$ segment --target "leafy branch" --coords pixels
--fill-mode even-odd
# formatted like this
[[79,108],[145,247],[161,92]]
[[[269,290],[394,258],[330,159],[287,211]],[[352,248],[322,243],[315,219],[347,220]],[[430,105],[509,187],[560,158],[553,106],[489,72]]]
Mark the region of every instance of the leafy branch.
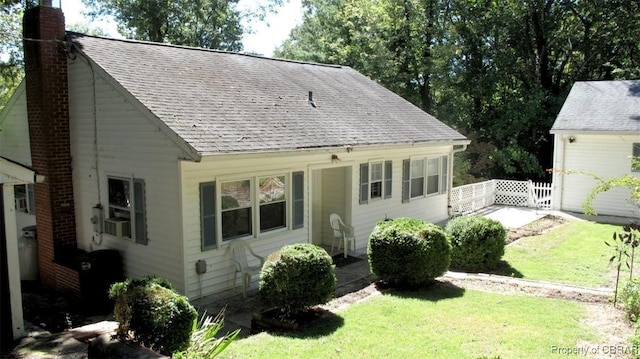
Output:
[[609,266],[615,262],[616,262],[616,279],[614,297],[614,307],[617,302],[617,298],[621,268],[623,263],[624,263],[629,271],[629,279],[631,280],[633,276],[633,271],[635,254],[635,250],[640,244],[640,224],[632,223],[623,227],[623,232],[613,232],[612,243],[605,241],[605,245],[606,245],[614,249],[615,254],[609,259]]

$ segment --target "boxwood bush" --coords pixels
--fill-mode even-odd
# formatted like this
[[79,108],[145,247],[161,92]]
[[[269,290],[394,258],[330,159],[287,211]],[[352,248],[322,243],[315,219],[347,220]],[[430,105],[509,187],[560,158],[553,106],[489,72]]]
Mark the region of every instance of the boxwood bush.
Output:
[[266,305],[278,308],[284,313],[293,314],[312,306],[327,303],[333,296],[337,280],[332,259],[325,250],[318,246],[308,243],[300,243],[286,246],[280,250],[268,256],[261,272],[259,286],[259,292],[263,301]]
[[422,220],[411,218],[399,218],[391,221],[382,221],[377,224],[370,235],[367,252],[371,271],[382,279],[392,284],[414,286],[420,286],[428,283],[444,273],[449,268],[451,248],[448,240],[444,232],[440,227]]
[[500,222],[486,217],[478,216],[461,216],[453,219],[446,224],[445,231],[450,238],[452,246],[451,263],[451,268],[475,272],[486,271],[495,269],[504,253],[504,249],[506,240],[506,229]]
[[186,298],[175,291],[167,280],[160,278],[149,276],[136,279],[131,279],[113,284],[108,295],[115,301],[114,313],[115,319],[119,322],[118,335],[121,339],[132,339],[142,345],[166,355],[170,355],[177,351],[187,350],[197,316],[197,312],[190,304]]

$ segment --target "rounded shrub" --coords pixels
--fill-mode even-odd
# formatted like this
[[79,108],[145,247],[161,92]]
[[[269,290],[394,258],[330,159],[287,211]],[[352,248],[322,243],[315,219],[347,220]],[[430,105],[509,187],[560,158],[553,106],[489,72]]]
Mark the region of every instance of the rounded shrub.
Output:
[[138,279],[131,279],[113,284],[108,295],[115,301],[114,316],[119,323],[118,336],[122,339],[127,339],[131,334],[134,340],[142,345],[166,355],[170,355],[178,351],[182,351],[188,348],[191,336],[197,316],[196,310],[192,307],[187,298],[174,291],[167,280],[154,277],[145,277]]
[[451,241],[452,246],[451,263],[452,268],[474,272],[486,271],[495,269],[504,253],[504,249],[506,241],[506,229],[500,222],[486,217],[478,216],[462,216],[453,219],[446,224],[445,231]]
[[627,315],[630,321],[637,323],[640,316],[640,281],[636,279],[631,279],[624,287],[620,294],[620,301],[623,305],[623,308]]
[[390,221],[381,221],[374,228],[369,238],[368,251],[368,257],[371,271],[383,280],[400,285],[418,286],[429,283],[445,272],[449,268],[451,248],[444,232],[440,227],[422,220],[411,218],[400,218]]
[[262,267],[259,285],[259,292],[264,303],[269,306],[275,307],[286,313],[294,313],[312,306],[327,303],[333,296],[337,280],[332,259],[325,250],[318,246],[308,243],[301,243],[286,246],[269,256]]

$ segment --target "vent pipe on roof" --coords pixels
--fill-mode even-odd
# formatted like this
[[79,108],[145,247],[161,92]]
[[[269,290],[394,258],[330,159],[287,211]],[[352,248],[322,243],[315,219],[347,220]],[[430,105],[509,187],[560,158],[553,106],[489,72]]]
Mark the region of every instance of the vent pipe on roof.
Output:
[[308,101],[309,105],[313,106],[312,107],[316,108],[316,106],[313,99],[313,92],[311,91],[309,91],[308,96]]

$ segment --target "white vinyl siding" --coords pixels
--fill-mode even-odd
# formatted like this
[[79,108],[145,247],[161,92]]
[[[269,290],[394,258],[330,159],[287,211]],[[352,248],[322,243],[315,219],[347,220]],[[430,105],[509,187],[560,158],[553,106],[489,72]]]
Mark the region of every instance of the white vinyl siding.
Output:
[[27,119],[27,109],[25,89],[25,82],[23,81],[12,96],[9,102],[0,114],[0,156],[7,158],[13,161],[24,165],[31,166],[31,157],[29,141],[29,131]]
[[[80,57],[69,63],[70,124],[74,190],[78,246],[83,250],[118,249],[122,255],[124,269],[126,277],[137,277],[152,274],[166,278],[181,292],[185,290],[181,216],[180,211],[180,189],[178,171],[178,158],[184,158],[185,154],[165,135],[127,94],[120,91],[117,86],[105,80],[98,66],[94,65],[96,71],[95,84],[95,108],[94,106],[92,73],[88,65]],[[123,240],[107,235],[95,233],[91,222],[92,208],[100,203],[104,209],[103,217],[108,218],[108,176],[144,179],[144,205],[147,214],[142,221],[140,208],[134,210],[134,214],[146,228],[146,246],[131,240]]]
[[[211,250],[202,251],[201,230],[200,187],[202,183],[229,181],[245,178],[257,179],[284,173],[290,177],[291,185],[287,185],[288,206],[292,210],[287,215],[287,228],[261,233],[256,230],[250,238],[252,247],[258,254],[266,256],[288,244],[303,242],[323,242],[329,233],[328,215],[341,209],[351,213],[339,213],[356,228],[357,251],[366,252],[367,239],[376,223],[388,217],[410,216],[436,222],[447,219],[447,195],[436,195],[427,197],[422,200],[403,204],[399,196],[386,200],[371,201],[365,206],[360,206],[360,164],[369,164],[369,159],[379,157],[384,152],[384,171],[390,170],[398,179],[402,177],[402,159],[421,153],[425,158],[438,157],[452,150],[450,146],[400,149],[393,150],[385,149],[340,154],[341,163],[331,163],[330,157],[321,151],[277,154],[269,154],[267,162],[261,154],[243,155],[221,155],[205,157],[199,163],[181,161],[183,224],[185,238],[186,278],[188,285],[187,295],[191,298],[218,293],[231,288],[233,277],[233,265],[226,249],[226,242],[217,241],[219,247]],[[401,181],[384,181],[383,186],[391,185],[391,192],[400,194],[403,190]],[[207,272],[199,276],[194,269],[198,259],[207,262]],[[323,202],[311,201],[313,193],[322,195]],[[303,211],[294,210],[297,202],[303,207]],[[254,279],[251,287],[255,288],[258,277]],[[299,220],[302,224],[298,230],[296,224]]]
[[[616,177],[626,174],[634,174],[631,171],[629,158],[632,145],[640,142],[640,134],[624,136],[616,135],[574,134],[575,141],[571,143],[564,139],[564,162],[561,169],[568,171],[582,171],[592,173],[605,179]],[[561,210],[582,213],[582,206],[587,194],[597,183],[594,179],[587,175],[579,174],[564,174],[562,179]],[[617,188],[598,195],[594,202],[594,208],[598,214],[634,217],[638,217],[637,208],[629,202],[630,190]]]

